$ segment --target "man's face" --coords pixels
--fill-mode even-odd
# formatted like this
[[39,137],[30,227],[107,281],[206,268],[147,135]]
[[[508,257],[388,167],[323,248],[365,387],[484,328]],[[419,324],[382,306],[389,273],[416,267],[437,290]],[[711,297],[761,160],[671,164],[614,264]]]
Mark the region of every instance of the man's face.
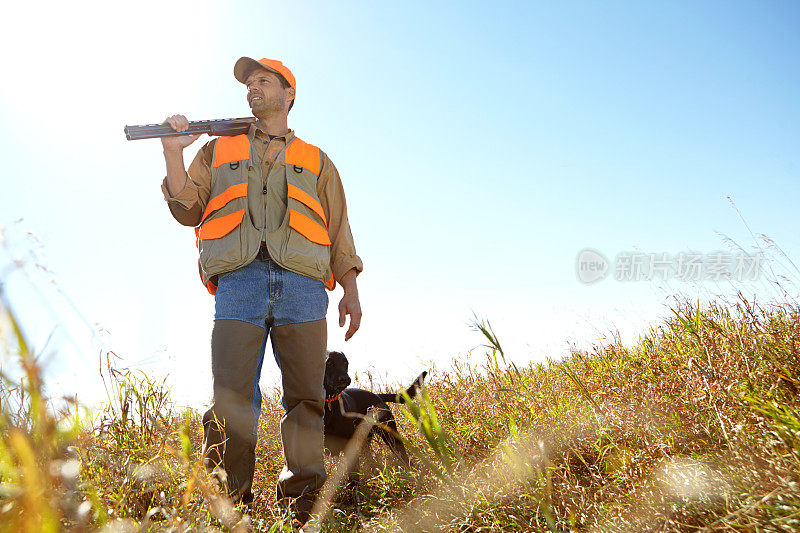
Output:
[[288,106],[292,99],[294,91],[292,88],[284,89],[278,74],[262,69],[256,69],[246,77],[247,99],[253,114],[260,118],[264,118],[288,112]]

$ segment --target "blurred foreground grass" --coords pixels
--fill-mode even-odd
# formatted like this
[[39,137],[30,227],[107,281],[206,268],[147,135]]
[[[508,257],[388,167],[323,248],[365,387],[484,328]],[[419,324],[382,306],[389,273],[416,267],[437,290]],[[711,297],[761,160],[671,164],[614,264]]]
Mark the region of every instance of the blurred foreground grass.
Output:
[[[476,366],[453,360],[451,372],[433,372],[424,393],[415,402],[394,411],[415,460],[412,470],[399,469],[376,443],[373,461],[365,462],[357,491],[340,489],[321,528],[328,531],[732,531],[800,531],[800,306],[794,303],[761,307],[742,298],[737,304],[699,308],[687,303],[675,305],[672,317],[656,325],[633,347],[612,343],[558,360],[521,367],[508,363],[490,324],[476,319],[474,326],[486,339],[486,363]],[[285,517],[274,507],[273,486],[282,462],[278,426],[281,413],[277,392],[264,400],[256,465],[256,501],[245,515],[219,492],[202,469],[200,414],[174,409],[163,381],[153,381],[143,374],[110,370],[106,377],[110,402],[90,419],[75,405],[56,413],[42,396],[38,368],[11,321],[5,339],[16,338],[26,376],[20,384],[4,379],[0,395],[0,531],[148,531],[281,530]]]

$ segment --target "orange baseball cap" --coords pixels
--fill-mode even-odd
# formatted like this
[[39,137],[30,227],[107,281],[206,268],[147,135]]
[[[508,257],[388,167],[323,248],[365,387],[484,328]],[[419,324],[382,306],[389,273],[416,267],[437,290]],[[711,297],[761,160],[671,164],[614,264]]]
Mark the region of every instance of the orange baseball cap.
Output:
[[276,73],[283,77],[296,92],[296,83],[295,78],[292,73],[281,61],[271,59],[263,58],[257,61],[248,57],[242,57],[235,62],[234,71],[234,75],[239,82],[246,83],[246,79],[253,69],[260,68]]

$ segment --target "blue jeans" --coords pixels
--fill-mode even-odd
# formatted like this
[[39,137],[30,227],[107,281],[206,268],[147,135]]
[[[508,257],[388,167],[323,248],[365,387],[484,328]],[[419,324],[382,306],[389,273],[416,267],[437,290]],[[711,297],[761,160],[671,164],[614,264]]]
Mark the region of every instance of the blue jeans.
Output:
[[[214,404],[204,418],[207,451],[215,446],[221,451],[213,461],[223,465],[228,475],[229,490],[246,498],[250,495],[255,461],[256,430],[262,402],[259,381],[268,336],[271,341],[275,359],[281,371],[283,390],[282,404],[285,412],[280,423],[285,465],[278,479],[277,497],[296,497],[320,488],[325,479],[322,426],[324,399],[323,385],[326,350],[326,321],[328,298],[323,282],[286,270],[270,260],[258,260],[219,277],[216,295],[214,329],[212,333],[212,373],[214,380]],[[214,420],[224,423],[215,426]]]
[[324,319],[327,312],[328,298],[323,282],[284,269],[271,260],[264,261],[255,260],[245,266],[219,276],[215,307],[215,320],[224,319],[240,320],[262,327],[278,326]]

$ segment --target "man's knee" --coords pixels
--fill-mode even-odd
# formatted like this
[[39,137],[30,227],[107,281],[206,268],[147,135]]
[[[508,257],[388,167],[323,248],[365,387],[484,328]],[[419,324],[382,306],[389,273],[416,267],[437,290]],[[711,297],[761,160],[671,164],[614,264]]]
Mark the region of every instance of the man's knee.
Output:
[[222,319],[214,322],[211,339],[212,369],[215,397],[218,391],[230,390],[249,400],[252,390],[265,333],[266,329],[240,320]]
[[291,410],[300,402],[309,402],[309,410],[322,412],[324,396],[323,384],[326,349],[326,324],[324,319],[318,321],[278,326],[273,328],[271,333],[275,343],[275,349],[280,360],[285,404],[287,410]]

